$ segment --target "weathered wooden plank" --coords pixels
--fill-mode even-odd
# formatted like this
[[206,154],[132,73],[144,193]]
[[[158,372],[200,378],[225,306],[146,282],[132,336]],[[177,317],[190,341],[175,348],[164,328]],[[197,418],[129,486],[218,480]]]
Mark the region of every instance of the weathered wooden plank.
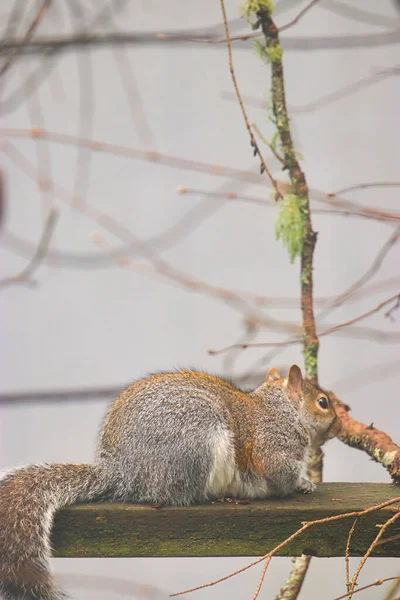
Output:
[[[400,496],[400,487],[389,484],[322,483],[312,495],[297,494],[291,498],[252,502],[246,505],[224,502],[219,502],[189,507],[168,507],[157,509],[140,505],[100,503],[70,507],[61,511],[57,514],[53,532],[53,543],[56,556],[71,557],[249,556],[257,556],[266,553],[298,529],[302,522],[364,509]],[[349,529],[354,519],[348,518],[330,523],[315,525],[276,554],[282,556],[294,556],[305,552],[319,557],[343,556]],[[354,534],[350,550],[350,556],[362,556],[378,531],[377,527],[400,510],[400,502],[360,518]],[[386,531],[384,538],[398,535],[399,539],[379,545],[374,552],[375,556],[400,557],[400,518]]]

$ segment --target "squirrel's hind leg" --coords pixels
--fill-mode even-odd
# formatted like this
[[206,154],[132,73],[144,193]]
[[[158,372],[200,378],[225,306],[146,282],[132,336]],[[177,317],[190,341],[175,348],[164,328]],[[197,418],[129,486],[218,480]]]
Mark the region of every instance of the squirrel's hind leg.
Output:
[[280,496],[286,496],[291,494],[296,491],[302,491],[309,493],[313,491],[313,489],[305,489],[306,485],[304,483],[304,488],[300,489],[300,487],[303,481],[314,485],[302,478],[303,462],[294,460],[289,456],[281,454],[280,455],[274,455],[274,465],[270,464],[266,478],[273,491],[273,495]]

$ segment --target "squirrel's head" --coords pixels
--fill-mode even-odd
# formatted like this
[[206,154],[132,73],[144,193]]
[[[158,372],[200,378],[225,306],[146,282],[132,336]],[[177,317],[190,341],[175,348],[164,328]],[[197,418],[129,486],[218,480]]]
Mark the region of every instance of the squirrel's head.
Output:
[[265,380],[268,384],[272,382],[282,386],[286,390],[288,399],[297,406],[303,421],[309,431],[314,444],[321,444],[328,439],[335,437],[340,431],[342,426],[341,421],[336,414],[334,406],[327,393],[303,378],[301,370],[297,365],[291,365],[287,378],[282,378],[276,368],[272,368],[267,375]]

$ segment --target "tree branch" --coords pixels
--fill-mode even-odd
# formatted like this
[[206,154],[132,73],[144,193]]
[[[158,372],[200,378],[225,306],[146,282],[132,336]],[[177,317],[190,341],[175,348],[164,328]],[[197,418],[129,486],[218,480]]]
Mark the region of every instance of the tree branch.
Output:
[[14,46],[6,61],[0,69],[0,79],[10,67],[15,58],[20,54],[24,47],[28,44],[31,39],[33,34],[43,17],[45,13],[50,6],[51,0],[43,0],[43,1],[36,15],[27,30],[23,38],[18,45]]
[[250,143],[253,149],[254,156],[258,155],[261,162],[260,170],[261,174],[265,171],[267,173],[273,187],[274,187],[276,194],[276,199],[283,197],[278,187],[277,182],[270,171],[262,155],[259,147],[252,130],[243,102],[235,75],[233,64],[232,51],[229,30],[227,16],[226,14],[224,0],[220,0],[226,37],[229,67],[238,102],[250,137]]
[[19,273],[9,277],[0,280],[0,290],[11,286],[19,284],[32,286],[36,284],[31,278],[34,273],[42,263],[47,253],[49,246],[55,227],[58,216],[58,212],[52,210],[49,214],[35,253],[30,261],[24,269]]
[[372,422],[369,426],[355,420],[349,415],[350,407],[337,398],[333,392],[329,392],[329,395],[335,403],[336,411],[342,422],[342,430],[338,437],[342,442],[351,447],[359,449],[365,452],[374,460],[382,465],[389,473],[394,483],[400,484],[400,448],[386,433],[375,428]]
[[[287,168],[291,184],[291,192],[296,198],[299,210],[302,214],[304,227],[301,254],[301,271],[300,275],[303,336],[302,338],[306,376],[314,383],[318,384],[318,355],[319,343],[316,328],[313,299],[313,256],[317,237],[312,227],[310,209],[309,193],[305,175],[298,162],[297,155],[291,135],[290,122],[286,102],[284,75],[282,57],[283,51],[280,43],[278,30],[272,18],[271,8],[266,5],[260,3],[256,14],[263,33],[265,37],[266,47],[271,66],[271,85],[272,107],[276,125],[280,139],[285,168]],[[294,564],[285,585],[277,599],[295,600],[299,594],[312,558],[304,555],[294,560]],[[312,448],[309,459],[309,473],[314,483],[322,481],[323,455],[321,448]],[[301,17],[315,2],[310,2],[297,18]]]

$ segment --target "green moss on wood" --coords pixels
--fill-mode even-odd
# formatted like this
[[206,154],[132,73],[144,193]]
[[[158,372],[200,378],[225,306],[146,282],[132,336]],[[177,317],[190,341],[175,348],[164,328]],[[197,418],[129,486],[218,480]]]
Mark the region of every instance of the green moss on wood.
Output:
[[276,218],[275,225],[275,233],[277,239],[281,239],[284,246],[288,250],[291,264],[293,263],[296,257],[301,255],[303,247],[305,231],[305,216],[304,209],[308,200],[292,194],[286,194],[278,203],[280,209]]
[[258,27],[258,14],[260,10],[266,11],[270,15],[272,15],[274,9],[274,5],[272,0],[246,0],[240,7],[240,14],[254,27]]
[[318,354],[319,344],[318,342],[312,342],[305,345],[303,351],[304,357],[305,369],[307,377],[312,380],[317,377]]
[[[183,556],[243,556],[260,555],[272,549],[299,528],[302,522],[355,510],[360,510],[400,495],[400,488],[382,484],[361,484],[332,483],[319,485],[317,491],[310,495],[297,494],[292,498],[253,502],[247,505],[238,505],[226,502],[179,508],[171,507],[156,510],[146,506],[101,503],[71,507],[58,513],[53,531],[53,543],[57,556],[76,557]],[[299,555],[304,552],[318,556],[343,556],[352,519],[344,519],[330,523],[315,526],[296,539],[280,551],[279,556]],[[354,534],[350,554],[354,556],[362,555],[377,533],[377,525],[383,523],[396,509],[389,507],[362,519]],[[376,548],[374,556],[400,556],[400,539]],[[395,524],[387,532],[387,537],[400,534],[400,524]]]

